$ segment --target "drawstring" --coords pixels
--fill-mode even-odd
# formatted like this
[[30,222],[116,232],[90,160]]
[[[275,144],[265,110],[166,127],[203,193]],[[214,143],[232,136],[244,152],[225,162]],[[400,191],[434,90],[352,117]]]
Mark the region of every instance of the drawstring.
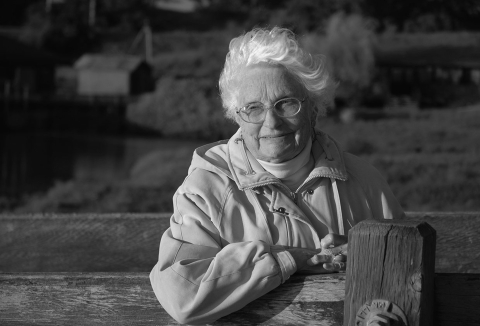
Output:
[[245,144],[243,138],[239,137],[241,138],[236,138],[234,141],[237,145],[239,140],[240,141],[242,142],[242,148],[243,150],[241,151],[245,164],[247,168],[246,175],[254,175],[255,173],[252,168],[248,159]]
[[340,235],[344,235],[345,233],[344,229],[342,212],[338,187],[334,178],[330,178],[332,185],[334,196],[335,203],[336,205],[337,217],[339,233]]

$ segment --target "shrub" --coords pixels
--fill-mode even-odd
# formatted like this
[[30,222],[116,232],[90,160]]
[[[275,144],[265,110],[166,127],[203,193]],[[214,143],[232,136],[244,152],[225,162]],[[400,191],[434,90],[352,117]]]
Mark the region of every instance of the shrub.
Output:
[[213,140],[227,138],[236,130],[236,126],[232,123],[226,121],[223,115],[223,111],[218,94],[210,79],[184,79],[164,78],[158,84],[155,93],[145,95],[136,103],[129,106],[127,116],[130,121],[159,131],[162,135],[170,137]]
[[312,53],[317,53],[325,55],[329,69],[332,73],[334,78],[339,82],[336,97],[337,102],[344,102],[350,104],[357,104],[361,102],[366,95],[364,92],[369,87],[374,76],[374,48],[376,43],[375,38],[371,24],[361,16],[357,15],[347,15],[342,12],[338,12],[330,17],[327,23],[325,35],[316,35],[312,34],[308,35],[302,39],[303,45]]
[[330,17],[326,31],[326,54],[334,73],[338,80],[355,85],[360,88],[368,86],[372,77],[374,65],[374,58],[373,47],[374,35],[372,30],[365,19],[358,15],[346,15],[341,12]]
[[25,204],[15,209],[14,213],[31,213],[46,212],[69,213],[97,212],[102,213],[125,212],[169,212],[173,210],[172,199],[173,194],[180,184],[178,183],[164,183],[157,185],[138,185],[130,183],[126,181],[118,182],[112,182],[76,181],[73,180],[65,182],[59,182],[45,194],[33,196],[26,200]]
[[400,157],[374,157],[370,158],[373,165],[377,167],[386,178],[394,193],[404,208],[410,210],[451,211],[456,210],[463,211],[480,209],[480,185],[478,181],[480,174],[477,168],[480,164],[480,157],[466,154],[458,155],[439,154],[435,155],[420,155],[419,154]]

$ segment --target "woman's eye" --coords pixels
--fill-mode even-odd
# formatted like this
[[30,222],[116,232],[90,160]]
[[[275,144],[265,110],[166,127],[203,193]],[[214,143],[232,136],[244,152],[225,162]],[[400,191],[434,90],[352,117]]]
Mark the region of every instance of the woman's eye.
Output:
[[264,107],[260,104],[252,104],[247,106],[244,108],[244,112],[245,110],[248,114],[248,112],[252,112],[260,110],[264,109],[262,108]]
[[292,100],[286,100],[278,103],[278,106],[283,109],[295,108],[297,105],[296,101]]

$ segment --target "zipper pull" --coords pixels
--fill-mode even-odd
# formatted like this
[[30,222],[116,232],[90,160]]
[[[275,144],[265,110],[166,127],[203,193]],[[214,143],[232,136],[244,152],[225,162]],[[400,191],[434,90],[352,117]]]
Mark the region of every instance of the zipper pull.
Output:
[[297,194],[294,192],[292,192],[292,195],[294,203],[297,204]]

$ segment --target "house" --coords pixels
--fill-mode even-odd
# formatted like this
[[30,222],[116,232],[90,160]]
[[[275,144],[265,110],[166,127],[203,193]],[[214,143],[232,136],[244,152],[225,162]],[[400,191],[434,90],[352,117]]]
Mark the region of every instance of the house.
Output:
[[36,47],[25,44],[3,35],[0,35],[0,94],[7,96],[11,94],[17,94],[27,92],[30,94],[38,94],[53,93],[55,90],[55,69],[57,65],[66,64],[65,60]]
[[132,95],[136,95],[153,90],[152,68],[142,57],[130,55],[113,55],[91,54],[86,54],[77,60],[74,66],[77,71],[77,94],[84,96],[115,96],[124,97]]

